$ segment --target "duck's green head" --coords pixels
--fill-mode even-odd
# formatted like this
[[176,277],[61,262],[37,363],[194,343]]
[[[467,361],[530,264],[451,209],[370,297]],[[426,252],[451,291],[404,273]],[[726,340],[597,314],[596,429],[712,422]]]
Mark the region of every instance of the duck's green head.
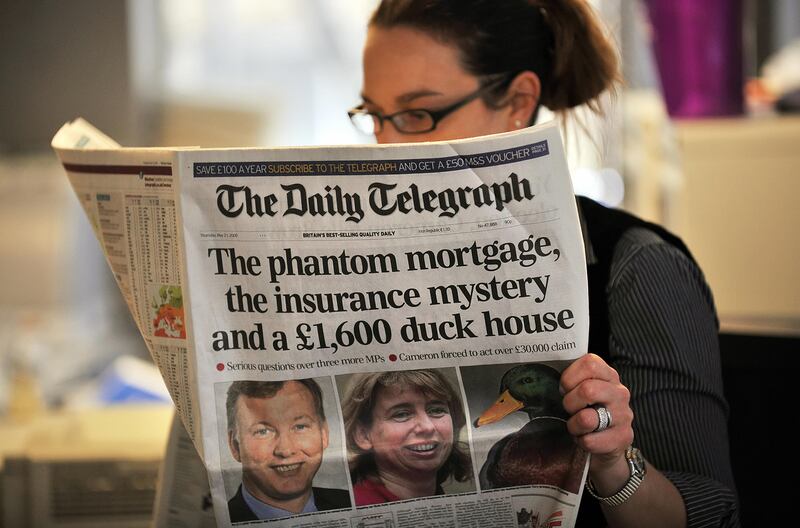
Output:
[[562,397],[559,390],[560,373],[553,368],[542,364],[528,364],[515,367],[506,372],[501,381],[500,396],[494,404],[481,415],[476,422],[476,426],[484,425],[498,421],[512,412],[519,410],[526,412],[531,419],[541,416],[548,416],[565,417],[565,413],[562,403]]

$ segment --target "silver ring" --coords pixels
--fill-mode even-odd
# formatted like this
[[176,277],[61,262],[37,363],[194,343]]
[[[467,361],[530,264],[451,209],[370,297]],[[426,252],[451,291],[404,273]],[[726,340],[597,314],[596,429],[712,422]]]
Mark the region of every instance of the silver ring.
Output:
[[602,406],[593,407],[597,413],[598,417],[598,425],[593,432],[599,432],[603,431],[607,429],[611,426],[612,421],[612,417],[610,411],[606,407]]

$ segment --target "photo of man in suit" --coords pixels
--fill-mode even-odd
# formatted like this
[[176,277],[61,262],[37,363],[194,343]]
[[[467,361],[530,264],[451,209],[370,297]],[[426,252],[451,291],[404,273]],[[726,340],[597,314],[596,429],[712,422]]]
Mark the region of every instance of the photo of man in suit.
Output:
[[329,443],[329,428],[324,414],[322,390],[313,378],[282,382],[236,381],[228,388],[226,403],[228,427],[228,444],[233,458],[242,464],[242,484],[228,503],[231,522],[264,519],[275,519],[303,513],[351,507],[347,490],[316,487],[311,484],[323,460],[323,452]]

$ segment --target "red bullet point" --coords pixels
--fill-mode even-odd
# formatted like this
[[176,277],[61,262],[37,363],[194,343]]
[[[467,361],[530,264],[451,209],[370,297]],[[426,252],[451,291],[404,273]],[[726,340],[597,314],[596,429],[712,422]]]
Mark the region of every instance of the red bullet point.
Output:
[[389,360],[393,362],[397,360],[397,356],[394,354],[390,354],[389,356]]
[[223,371],[225,367],[223,363],[218,363],[216,366],[217,370],[219,371]]

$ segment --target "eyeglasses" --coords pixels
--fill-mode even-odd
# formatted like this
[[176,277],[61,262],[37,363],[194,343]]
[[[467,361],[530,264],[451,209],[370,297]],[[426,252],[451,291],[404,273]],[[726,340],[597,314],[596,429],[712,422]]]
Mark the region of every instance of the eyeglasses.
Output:
[[500,85],[506,79],[505,77],[484,85],[458,101],[440,110],[416,109],[403,110],[389,115],[367,111],[362,105],[348,111],[349,118],[358,131],[368,135],[373,135],[382,132],[385,121],[390,121],[398,132],[406,134],[419,134],[432,131],[443,118]]

